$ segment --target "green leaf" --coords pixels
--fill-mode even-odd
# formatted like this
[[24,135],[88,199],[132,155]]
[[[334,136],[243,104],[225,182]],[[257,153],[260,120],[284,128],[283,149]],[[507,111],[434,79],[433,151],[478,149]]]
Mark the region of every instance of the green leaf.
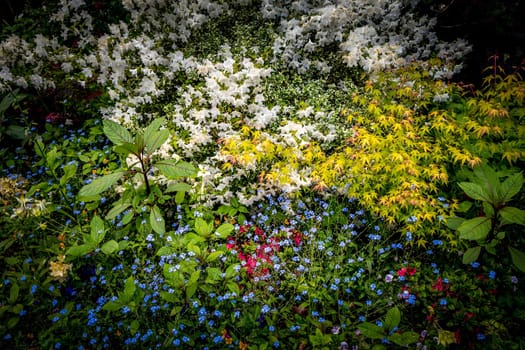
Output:
[[122,304],[115,301],[109,301],[101,308],[106,311],[113,312],[119,310],[122,306]]
[[222,275],[222,271],[220,269],[212,267],[208,267],[206,271],[207,271],[207,277],[205,283],[214,284],[222,280],[221,273]]
[[420,334],[412,331],[406,331],[401,334],[402,342],[403,345],[407,345],[410,344],[415,343],[419,340],[420,336]]
[[124,143],[133,143],[133,139],[130,133],[127,129],[115,122],[107,119],[103,120],[103,129],[104,133],[108,139],[116,145]]
[[506,221],[505,223],[517,224],[525,226],[525,210],[523,210],[513,207],[503,207],[499,212],[500,216]]
[[7,323],[7,327],[8,329],[12,329],[17,325],[20,320],[20,317],[16,316],[9,319]]
[[137,144],[125,142],[120,144],[119,144],[114,147],[114,151],[120,154],[125,155],[132,154],[138,156],[139,156],[141,152],[139,147]]
[[111,240],[102,245],[101,249],[104,254],[109,255],[119,250],[119,244],[115,240]]
[[194,178],[197,174],[196,168],[191,164],[187,162],[182,161],[170,160],[162,160],[155,163],[155,167],[157,167],[161,173],[165,175],[167,178],[174,179],[188,177]]
[[156,204],[150,211],[150,224],[152,228],[156,233],[163,234],[165,233],[165,221],[161,211]]
[[493,202],[490,194],[485,191],[479,184],[468,182],[462,182],[458,184],[461,189],[471,198],[477,200],[485,201],[490,203],[493,204]]
[[373,339],[382,339],[386,336],[385,335],[384,329],[374,324],[368,322],[364,322],[364,323],[358,325],[358,328],[365,337]]
[[521,172],[510,176],[502,183],[501,188],[501,197],[503,203],[510,201],[520,190],[522,186],[524,181],[522,173]]
[[169,137],[169,130],[167,129],[158,130],[164,121],[163,117],[155,120],[145,129],[144,134],[144,141],[145,149],[146,153],[150,154],[154,152],[162,146],[166,141]]
[[14,283],[11,287],[10,289],[10,293],[9,298],[8,300],[10,304],[14,304],[18,298],[20,289],[18,285],[19,284]]
[[126,299],[130,300],[135,292],[136,288],[135,284],[134,279],[133,277],[130,277],[126,280],[124,288],[123,295]]
[[176,193],[175,198],[175,203],[178,204],[182,204],[184,200],[185,196],[185,192],[181,191],[180,191]]
[[91,231],[91,237],[93,242],[97,245],[101,243],[105,236],[105,232],[104,223],[102,219],[98,216],[94,216],[91,221],[90,223]]
[[194,282],[196,283],[191,283],[186,286],[186,299],[188,300],[192,298],[195,294],[198,288],[198,283]]
[[131,203],[121,203],[117,202],[113,207],[107,214],[105,217],[106,220],[112,220],[114,219],[131,205]]
[[453,230],[457,230],[457,229],[465,220],[464,218],[458,217],[450,217],[452,218],[448,218],[446,222],[447,227],[448,227]]
[[223,238],[223,239],[228,237],[234,229],[234,227],[232,224],[228,223],[225,223],[221,225],[216,229],[215,236],[219,238]]
[[480,240],[485,239],[490,231],[491,227],[491,219],[486,217],[479,217],[465,221],[456,229],[460,234],[460,239],[475,240]]
[[68,181],[71,178],[76,175],[77,166],[73,164],[68,164],[70,165],[65,165],[63,169],[64,173],[64,174],[60,180],[60,184],[63,185],[65,185]]
[[212,223],[208,224],[205,220],[199,217],[200,218],[196,218],[195,222],[195,226],[194,229],[196,233],[203,237],[208,237],[211,233],[213,228],[213,224]]
[[525,272],[525,253],[510,246],[508,248],[510,253],[513,264],[517,267],[520,271]]
[[206,262],[212,262],[216,260],[221,257],[224,253],[221,251],[217,251],[210,253],[206,258]]
[[486,217],[487,216],[489,218],[493,218],[495,211],[494,212],[494,208],[491,203],[486,202],[482,202],[483,211]]
[[19,140],[23,140],[26,136],[26,128],[16,125],[9,125],[4,133],[14,139]]
[[66,252],[66,255],[77,257],[84,256],[93,250],[95,247],[91,245],[87,244],[81,244],[83,245],[78,245],[70,247]]
[[477,260],[480,254],[481,250],[481,246],[475,246],[477,247],[472,247],[467,249],[464,254],[462,260],[464,264],[469,264]]
[[115,172],[96,179],[81,188],[78,194],[79,197],[88,197],[97,195],[101,193],[119,181],[124,175],[126,171],[117,171]]
[[164,192],[166,193],[177,192],[187,192],[191,190],[192,188],[192,186],[186,183],[173,183],[169,184]]
[[389,309],[386,315],[384,326],[385,329],[389,331],[398,326],[400,322],[401,318],[401,313],[398,307],[394,307],[390,309]]
[[491,167],[486,164],[482,164],[474,169],[474,174],[478,180],[476,184],[483,186],[483,191],[489,199],[488,201],[493,205],[501,203],[502,199],[501,192],[501,186],[498,175]]
[[201,272],[200,270],[195,270],[191,275],[188,281],[188,285],[189,284],[198,282],[199,278],[200,278]]

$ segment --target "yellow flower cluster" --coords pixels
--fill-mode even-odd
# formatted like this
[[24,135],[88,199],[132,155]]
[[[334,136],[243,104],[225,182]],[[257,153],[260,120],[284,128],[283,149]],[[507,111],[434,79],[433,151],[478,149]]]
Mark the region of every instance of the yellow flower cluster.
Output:
[[50,276],[55,280],[62,283],[63,282],[67,279],[68,275],[72,268],[72,264],[67,263],[63,262],[65,261],[65,257],[64,255],[60,255],[58,256],[57,257],[57,261],[52,261],[48,264],[50,264]]

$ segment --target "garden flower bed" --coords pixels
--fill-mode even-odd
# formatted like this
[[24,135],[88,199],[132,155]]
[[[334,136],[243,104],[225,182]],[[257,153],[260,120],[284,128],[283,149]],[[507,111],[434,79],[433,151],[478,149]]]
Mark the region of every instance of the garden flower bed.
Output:
[[1,229],[0,240],[0,347],[8,349],[369,349],[411,348],[418,349],[519,349],[525,346],[525,304],[522,278],[525,271],[523,166],[525,155],[525,86],[522,66],[506,71],[495,63],[487,72],[483,86],[476,87],[452,81],[470,47],[466,41],[443,42],[434,33],[435,19],[420,15],[415,1],[346,1],[321,3],[314,1],[106,1],[60,0],[26,12],[0,32]]

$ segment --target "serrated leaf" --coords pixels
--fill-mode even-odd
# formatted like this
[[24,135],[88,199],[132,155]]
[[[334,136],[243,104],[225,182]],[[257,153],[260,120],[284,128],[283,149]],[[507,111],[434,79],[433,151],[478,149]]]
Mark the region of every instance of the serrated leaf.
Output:
[[520,190],[522,186],[524,181],[522,173],[521,172],[510,176],[501,184],[501,197],[503,203],[510,201]]
[[101,249],[104,254],[109,255],[119,250],[119,244],[115,240],[111,240],[102,245]]
[[372,339],[382,339],[386,336],[385,335],[384,329],[374,324],[367,322],[365,322],[358,325],[358,328],[365,337]]
[[127,129],[115,122],[107,119],[103,120],[103,129],[104,133],[108,139],[116,145],[124,143],[133,143],[133,139],[130,133]]
[[517,267],[520,271],[525,272],[525,253],[510,246],[508,248],[510,253],[513,264]]
[[460,239],[475,240],[480,240],[485,239],[490,231],[491,227],[491,222],[490,218],[484,217],[479,217],[465,221],[456,229],[460,234]]
[[124,176],[125,172],[123,171],[118,171],[113,173],[112,173],[96,179],[81,188],[78,194],[79,197],[88,197],[97,195],[101,193],[116,183]]
[[161,212],[157,205],[154,205],[150,212],[150,224],[152,228],[156,233],[163,234],[165,233],[165,221]]
[[384,324],[384,328],[389,331],[398,326],[400,322],[401,318],[401,313],[398,307],[394,307],[390,309],[389,309],[386,315],[385,321]]
[[485,191],[479,184],[468,182],[462,182],[458,184],[461,189],[471,198],[477,200],[485,201],[491,203],[493,203],[490,194]]
[[464,264],[469,264],[477,260],[480,254],[481,250],[481,246],[475,246],[477,247],[472,247],[467,249],[464,254],[462,260]]
[[523,210],[513,207],[503,207],[499,212],[500,216],[507,222],[505,223],[517,224],[525,226],[525,210]]
[[161,173],[165,175],[167,178],[174,179],[188,177],[192,178],[197,176],[197,171],[195,167],[191,164],[187,162],[182,161],[170,160],[162,160],[155,163],[155,167],[157,167]]

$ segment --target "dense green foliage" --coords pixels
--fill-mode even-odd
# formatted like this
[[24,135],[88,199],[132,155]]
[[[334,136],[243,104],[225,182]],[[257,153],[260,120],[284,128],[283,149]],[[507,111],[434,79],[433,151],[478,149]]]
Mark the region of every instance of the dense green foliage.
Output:
[[[163,349],[182,348],[215,349],[379,349],[402,348],[520,349],[525,347],[524,227],[525,91],[522,66],[509,73],[496,65],[487,69],[483,86],[478,89],[449,80],[458,63],[443,57],[422,57],[404,62],[401,55],[374,68],[369,49],[393,56],[391,45],[368,40],[356,66],[347,62],[353,53],[336,45],[338,38],[323,44],[311,33],[313,24],[354,29],[335,9],[328,25],[312,14],[324,15],[334,9],[315,4],[273,17],[258,2],[212,3],[202,5],[111,1],[97,13],[98,2],[77,5],[66,1],[37,11],[42,15],[64,12],[47,25],[39,22],[23,32],[26,16],[2,31],[5,39],[0,46],[0,89],[6,89],[0,104],[0,201],[0,348],[18,349]],[[279,58],[279,51],[297,44],[297,57]],[[61,38],[51,44],[34,33],[54,33]],[[373,3],[362,1],[365,11],[378,11]],[[172,9],[174,18],[158,19]],[[91,18],[92,27],[79,19]],[[293,38],[293,29],[302,28]]]

